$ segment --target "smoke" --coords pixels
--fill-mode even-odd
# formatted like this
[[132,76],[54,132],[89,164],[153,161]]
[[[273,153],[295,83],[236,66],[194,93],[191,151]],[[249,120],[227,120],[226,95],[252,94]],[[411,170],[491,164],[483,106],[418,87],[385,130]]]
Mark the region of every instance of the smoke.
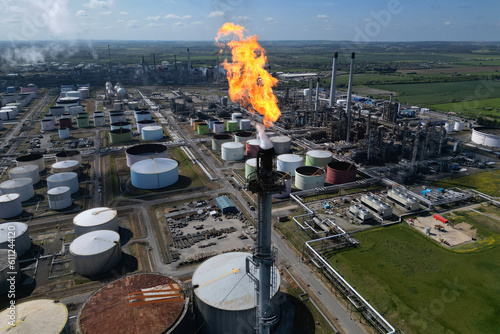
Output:
[[273,148],[273,144],[272,143],[265,133],[265,131],[266,127],[262,124],[258,123],[256,123],[256,127],[260,141],[260,147],[265,150]]
[[[79,51],[79,45],[74,42],[58,42],[56,43],[51,43],[41,46],[30,45],[26,44],[26,45],[6,47],[0,54],[0,58],[6,65],[13,66],[21,64],[34,64],[44,62],[48,59],[52,60],[71,57]],[[94,49],[91,49],[95,59]]]

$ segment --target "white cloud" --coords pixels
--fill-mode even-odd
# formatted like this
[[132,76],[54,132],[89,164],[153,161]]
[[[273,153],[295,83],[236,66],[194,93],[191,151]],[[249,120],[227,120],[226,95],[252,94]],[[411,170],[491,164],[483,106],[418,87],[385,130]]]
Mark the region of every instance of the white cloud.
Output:
[[129,15],[129,13],[124,11],[119,12],[120,15]]
[[91,0],[87,3],[84,3],[83,6],[90,9],[95,9],[110,8],[112,5],[114,1],[114,0],[103,1],[101,0]]
[[443,25],[448,26],[452,24],[452,22],[450,21],[445,21],[443,24]]
[[98,14],[102,15],[108,15],[112,14],[112,11],[105,11]]
[[165,24],[163,23],[156,23],[152,22],[148,24],[147,27],[156,27],[165,26]]
[[80,10],[76,12],[76,15],[80,17],[87,17],[88,15],[85,10]]
[[220,11],[213,11],[207,16],[210,18],[215,18],[222,17],[224,16],[224,12]]
[[128,22],[127,20],[126,27],[129,28],[138,28],[138,20],[129,20]]
[[204,23],[201,21],[195,21],[190,24],[194,25],[201,25]]
[[167,19],[189,19],[193,17],[190,15],[179,16],[174,14],[168,14],[164,17]]
[[275,19],[272,17],[268,17],[264,20],[267,22],[273,22]]
[[328,18],[328,16],[323,14],[320,14],[316,16],[318,19],[324,19]]
[[161,18],[158,14],[158,16],[151,16],[147,17],[147,20],[150,21],[157,21]]
[[184,23],[182,22],[177,22],[172,25],[174,26],[184,26]]

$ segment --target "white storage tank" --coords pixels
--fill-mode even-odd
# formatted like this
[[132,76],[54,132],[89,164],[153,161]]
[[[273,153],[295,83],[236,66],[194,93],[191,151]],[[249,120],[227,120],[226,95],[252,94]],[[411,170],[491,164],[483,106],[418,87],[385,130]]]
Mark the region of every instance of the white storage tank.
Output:
[[168,150],[167,146],[160,144],[150,143],[152,144],[143,144],[132,146],[126,149],[125,154],[126,152],[127,166],[130,167],[135,163],[139,161],[147,159],[160,158],[168,158]]
[[125,122],[127,121],[126,116],[123,112],[112,112],[109,117],[111,125],[112,123],[121,122]]
[[232,136],[228,134],[217,134],[213,136],[212,141],[212,150],[217,151],[221,151],[221,147],[223,143],[229,142],[232,140]]
[[130,167],[131,171],[131,182],[133,186],[143,189],[157,189],[169,186],[177,182],[179,177],[178,172],[178,162],[172,159],[164,158],[156,158],[152,159],[147,159],[135,163]]
[[221,145],[221,156],[222,160],[229,161],[239,161],[243,159],[244,157],[245,145],[241,143],[237,142],[226,142]]
[[119,222],[116,210],[106,207],[99,207],[97,208],[93,208],[82,212],[75,216],[73,220],[75,235],[77,237],[86,233],[99,230],[111,230],[117,232],[119,231]]
[[244,143],[245,143],[250,140],[253,139],[253,133],[245,131],[241,131],[236,133],[235,132],[234,139],[235,137],[235,142]]
[[49,108],[49,113],[54,116],[60,116],[64,114],[65,110],[64,106],[54,106]]
[[10,290],[11,286],[11,277],[15,275],[15,283],[17,284],[21,275],[20,274],[18,258],[16,253],[12,254],[9,249],[0,249],[0,295],[2,295]]
[[143,140],[152,141],[159,140],[163,138],[163,128],[160,126],[146,126],[141,129],[141,135]]
[[55,130],[55,123],[53,120],[49,119],[44,119],[42,120],[41,121],[41,130],[44,131],[51,131]]
[[62,186],[60,187],[56,187],[48,190],[47,195],[50,209],[55,210],[61,210],[69,207],[72,205],[71,190],[68,186]]
[[80,99],[82,98],[81,93],[80,91],[70,91],[66,92],[66,97],[75,97]]
[[102,127],[106,125],[105,117],[103,116],[96,116],[94,113],[94,126],[97,127]]
[[0,218],[3,219],[9,218],[20,215],[23,211],[22,206],[20,195],[16,193],[11,194],[0,195]]
[[0,184],[0,194],[4,195],[7,194],[11,194],[16,193],[20,195],[21,202],[27,201],[32,198],[35,194],[33,186],[33,180],[30,178],[16,178],[16,179],[5,181]]
[[39,166],[37,165],[26,165],[19,167],[15,167],[9,170],[9,175],[10,179],[23,178],[31,178],[33,182],[33,184],[37,184],[40,180],[39,170]]
[[69,187],[71,191],[71,195],[79,191],[78,177],[77,173],[73,172],[62,172],[64,173],[59,173],[49,176],[47,180],[48,189],[65,186]]
[[291,194],[292,186],[292,178],[290,174],[288,173],[278,171],[275,173],[277,173],[282,181],[284,181],[285,189],[279,193],[273,194],[272,197],[275,198],[283,198],[287,197]]
[[54,163],[52,166],[52,172],[55,173],[74,172],[78,172],[79,169],[81,165],[81,163],[76,160],[65,160]]
[[276,137],[271,137],[270,139],[273,144],[276,154],[284,154],[290,152],[291,144],[291,138],[286,136],[274,136]]
[[137,122],[137,131],[140,135],[141,134],[142,128],[149,126],[153,126],[157,124],[156,121],[152,120],[145,120]]
[[82,106],[73,106],[68,108],[68,113],[71,115],[76,115],[80,113],[84,113],[83,108]]
[[302,190],[308,190],[323,187],[325,182],[326,173],[324,169],[320,167],[312,166],[304,166],[298,167],[295,171],[295,188]]
[[455,121],[454,128],[455,131],[462,131],[464,126],[464,123],[460,121]]
[[81,152],[77,150],[69,150],[67,151],[63,151],[56,154],[56,161],[58,162],[68,160],[75,160],[79,162],[80,164],[82,163],[82,159]]
[[224,123],[223,121],[218,121],[213,123],[213,132],[217,134],[225,132],[225,128]]
[[[2,328],[2,333],[17,334],[39,333],[56,334],[67,334],[71,333],[68,318],[68,312],[67,308],[62,302],[46,299],[37,299],[15,304],[16,313],[16,326],[3,326],[5,330],[4,332]],[[8,319],[10,310],[7,308],[0,313],[0,319]]]
[[16,158],[16,163],[18,167],[26,165],[38,165],[39,167],[39,171],[41,172],[45,170],[45,165],[43,157],[41,154],[37,154],[33,153],[33,154],[26,155]]
[[[204,323],[204,330],[208,333],[254,333],[256,313],[255,283],[246,272],[246,260],[252,254],[241,252],[231,252],[212,257],[204,262],[197,268],[192,277],[192,285],[196,287],[193,291],[196,310],[201,317],[200,321]],[[271,271],[274,278],[270,293],[273,304],[277,303],[276,299],[280,284],[280,274],[274,266]],[[255,277],[259,277],[259,269],[253,267],[252,273]]]
[[152,118],[151,113],[148,111],[138,111],[140,112],[134,113],[134,115],[136,122],[137,122],[145,120],[151,120]]
[[445,129],[448,133],[453,131],[454,128],[454,124],[450,122],[446,122],[444,127]]
[[60,128],[58,131],[60,139],[66,139],[70,137],[70,129],[68,128]]
[[30,240],[28,225],[24,223],[18,222],[9,222],[7,223],[0,224],[0,249],[11,249],[10,247],[9,238],[14,238],[14,249],[18,257],[20,257],[26,253],[31,247],[31,238]]
[[251,129],[251,120],[247,119],[242,119],[240,122],[240,130],[245,131],[250,131]]
[[92,276],[104,273],[114,268],[120,261],[122,256],[120,242],[120,235],[114,231],[108,230],[91,231],[78,237],[70,244],[70,253],[73,271],[83,276]]
[[305,165],[308,166],[316,166],[320,167],[325,168],[327,167],[328,163],[332,161],[332,153],[328,151],[324,150],[312,150],[307,152]]
[[295,176],[295,169],[299,167],[303,166],[303,158],[297,155],[293,154],[282,154],[277,157],[277,170],[283,172],[288,173],[292,176]]

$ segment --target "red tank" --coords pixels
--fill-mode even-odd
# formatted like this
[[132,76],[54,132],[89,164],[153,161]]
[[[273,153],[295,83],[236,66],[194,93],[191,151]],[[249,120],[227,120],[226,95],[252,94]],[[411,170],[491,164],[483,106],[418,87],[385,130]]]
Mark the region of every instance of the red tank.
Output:
[[342,161],[333,161],[327,164],[327,169],[326,182],[333,184],[341,184],[345,183],[354,182],[356,178],[357,169],[354,163],[350,163]]

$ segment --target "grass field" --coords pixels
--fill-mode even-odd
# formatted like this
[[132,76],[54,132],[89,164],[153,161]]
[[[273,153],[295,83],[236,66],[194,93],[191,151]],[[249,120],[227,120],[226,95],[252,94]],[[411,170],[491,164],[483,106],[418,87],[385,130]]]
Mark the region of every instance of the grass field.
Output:
[[486,172],[463,176],[451,179],[437,181],[433,183],[434,186],[446,188],[457,187],[471,188],[484,193],[491,196],[500,196],[500,171],[489,171]]
[[500,286],[497,281],[500,274],[500,259],[499,234],[490,231],[495,237],[494,244],[473,252],[455,252],[444,248],[404,223],[386,228],[381,228],[353,235],[360,243],[359,247],[334,254],[329,258],[331,263],[352,283],[365,298],[395,326],[402,329],[406,333],[497,333],[500,326],[500,318],[497,313],[500,308]]
[[452,111],[458,114],[466,116],[489,116],[500,117],[500,98],[491,98],[493,99],[473,100],[468,100],[461,102],[450,103],[440,104],[431,105],[431,108],[440,111]]

